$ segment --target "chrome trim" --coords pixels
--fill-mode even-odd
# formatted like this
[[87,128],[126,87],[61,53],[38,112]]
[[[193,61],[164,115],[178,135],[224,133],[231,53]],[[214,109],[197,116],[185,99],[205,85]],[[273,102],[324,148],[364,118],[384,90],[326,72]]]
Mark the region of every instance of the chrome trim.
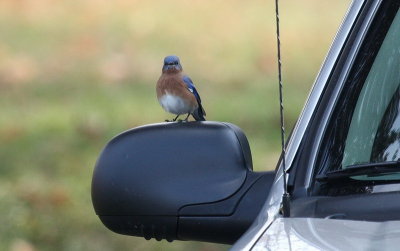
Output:
[[[340,54],[342,48],[347,38],[360,11],[366,0],[353,0],[337,33],[320,71],[317,76],[304,108],[294,129],[290,140],[287,146],[286,163],[289,170],[309,122],[321,96],[322,92],[336,62]],[[283,166],[279,165],[278,174],[275,180],[267,200],[256,219],[251,226],[246,232],[234,245],[231,249],[232,251],[241,250],[250,250],[261,236],[275,219],[279,216],[279,209],[283,192],[282,167]]]

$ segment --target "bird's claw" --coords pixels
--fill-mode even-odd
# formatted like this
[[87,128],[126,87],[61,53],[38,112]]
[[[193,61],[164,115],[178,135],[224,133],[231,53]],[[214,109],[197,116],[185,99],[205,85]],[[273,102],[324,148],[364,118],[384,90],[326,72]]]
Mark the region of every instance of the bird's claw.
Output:
[[165,119],[165,122],[170,122],[185,123],[189,121],[187,119],[181,120],[183,119],[175,120],[171,120]]
[[165,119],[165,122],[176,122],[180,123],[184,122],[188,122],[188,120],[181,120],[183,119],[175,120],[171,120]]

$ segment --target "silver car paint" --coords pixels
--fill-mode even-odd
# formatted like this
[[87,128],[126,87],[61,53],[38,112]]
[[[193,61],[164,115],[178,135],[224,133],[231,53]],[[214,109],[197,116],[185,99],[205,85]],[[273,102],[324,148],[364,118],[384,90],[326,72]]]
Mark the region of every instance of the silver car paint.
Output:
[[330,219],[295,218],[279,218],[274,221],[268,229],[257,242],[252,250],[325,250],[361,251],[368,250],[398,250],[400,246],[400,221],[374,222],[344,220]]

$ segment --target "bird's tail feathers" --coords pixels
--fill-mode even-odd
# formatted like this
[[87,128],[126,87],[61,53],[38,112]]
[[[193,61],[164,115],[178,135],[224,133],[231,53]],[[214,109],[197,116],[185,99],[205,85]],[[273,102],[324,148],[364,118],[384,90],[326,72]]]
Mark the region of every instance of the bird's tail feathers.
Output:
[[195,110],[192,115],[195,119],[197,121],[203,121],[207,120],[203,117],[207,114],[206,113],[201,104],[200,103],[198,109]]

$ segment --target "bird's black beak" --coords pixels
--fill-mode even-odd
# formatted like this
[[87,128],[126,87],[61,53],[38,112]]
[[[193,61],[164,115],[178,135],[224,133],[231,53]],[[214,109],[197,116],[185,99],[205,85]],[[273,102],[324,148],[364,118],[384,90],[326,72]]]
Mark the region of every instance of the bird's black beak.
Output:
[[175,68],[175,66],[170,64],[166,64],[163,66],[163,70],[169,70]]
[[181,66],[178,64],[164,64],[163,69],[163,71],[166,71],[174,69],[175,70],[182,70]]

